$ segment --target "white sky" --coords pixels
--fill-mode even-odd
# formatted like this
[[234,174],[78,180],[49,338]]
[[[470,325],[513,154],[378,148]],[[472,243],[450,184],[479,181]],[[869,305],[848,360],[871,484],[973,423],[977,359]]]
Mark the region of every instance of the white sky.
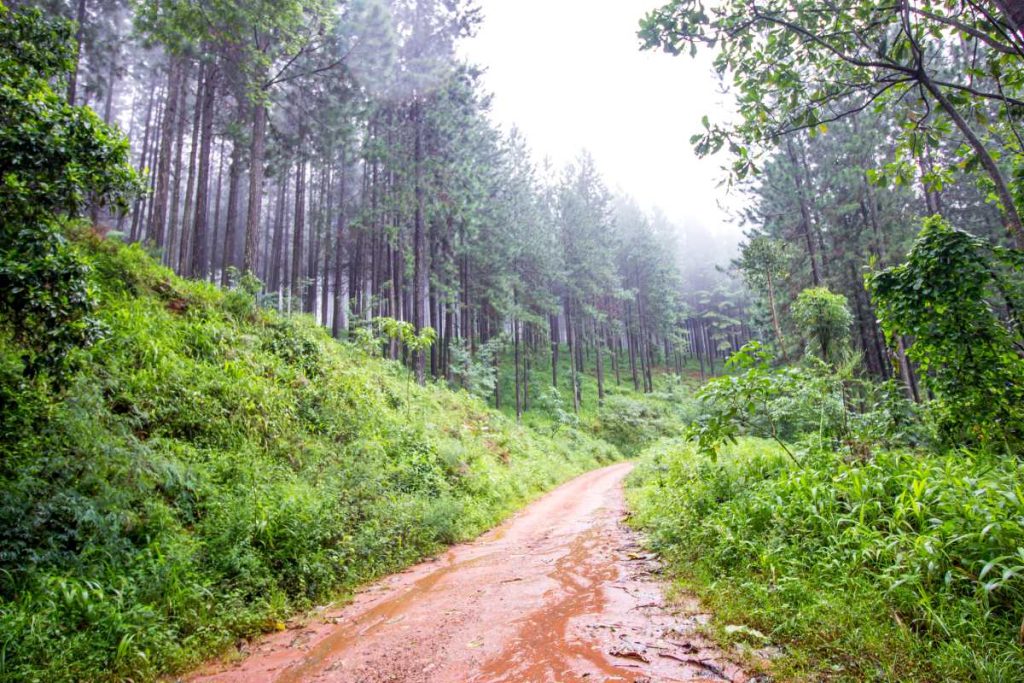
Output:
[[518,126],[532,146],[538,161],[548,156],[557,167],[571,160],[584,148],[591,152],[610,189],[633,195],[645,208],[660,207],[671,220],[688,230],[701,229],[731,241],[740,233],[717,204],[737,201],[718,185],[726,158],[696,159],[688,138],[699,130],[702,115],[720,120],[727,110],[708,57],[671,56],[659,51],[640,51],[636,33],[641,16],[663,3],[658,0],[478,0],[485,17],[476,37],[462,44],[462,54],[487,69],[483,85],[494,94],[492,118],[504,128]]

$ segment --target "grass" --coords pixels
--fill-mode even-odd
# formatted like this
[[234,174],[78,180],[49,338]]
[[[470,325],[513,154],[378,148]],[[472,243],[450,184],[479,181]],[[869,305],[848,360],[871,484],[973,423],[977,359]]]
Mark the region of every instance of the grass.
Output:
[[480,400],[436,386],[418,387],[403,368],[334,341],[306,317],[287,318],[257,307],[248,294],[179,279],[139,249],[91,237],[80,245],[93,264],[105,339],[77,356],[79,368],[64,391],[21,375],[21,350],[6,338],[0,344],[0,681],[145,681],[189,667],[275,625],[297,611],[344,596],[356,586],[481,532],[539,493],[576,474],[619,457],[615,448],[568,426],[553,439],[488,409]]
[[636,523],[649,532],[653,546],[665,556],[682,585],[697,594],[713,614],[712,633],[726,643],[741,641],[753,647],[763,644],[744,629],[726,629],[726,625],[748,625],[783,647],[784,655],[771,666],[780,680],[905,681],[1024,681],[1024,657],[1020,632],[1024,611],[1024,474],[1016,459],[961,452],[937,454],[885,450],[866,460],[846,460],[832,453],[809,453],[799,468],[767,441],[743,439],[713,460],[678,440],[662,441],[647,450],[629,484]]
[[[632,458],[647,445],[662,437],[679,435],[682,428],[696,417],[699,406],[692,396],[699,382],[691,360],[681,378],[665,368],[658,368],[653,374],[654,391],[650,393],[635,390],[629,375],[628,360],[622,359],[620,382],[616,383],[608,351],[605,361],[605,400],[599,403],[597,389],[595,357],[590,353],[585,360],[585,371],[580,373],[581,403],[578,415],[573,415],[569,349],[564,346],[560,349],[557,392],[552,390],[550,349],[546,348],[531,356],[529,410],[523,415],[523,423],[540,432],[554,434],[564,426],[577,427],[616,446],[625,455]],[[502,400],[500,411],[511,419],[515,417],[514,358],[509,350],[502,357],[498,378]]]

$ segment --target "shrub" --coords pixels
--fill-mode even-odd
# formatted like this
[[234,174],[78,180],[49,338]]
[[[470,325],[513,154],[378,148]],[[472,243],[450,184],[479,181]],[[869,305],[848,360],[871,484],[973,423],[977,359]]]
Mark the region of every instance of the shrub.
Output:
[[653,401],[612,395],[606,398],[604,403],[598,410],[595,427],[595,434],[619,447],[622,452],[628,455],[634,455],[647,445],[661,437],[677,433],[680,423],[666,415],[664,410]]
[[[938,216],[927,219],[905,263],[885,270],[867,278],[886,336],[904,335],[912,340],[907,355],[920,365],[922,380],[937,398],[929,409],[950,444],[973,442],[987,446],[1018,445],[1024,437],[1024,357],[1021,353],[1022,327],[1019,317],[1024,303],[1024,258],[1019,251],[1000,248],[953,228]],[[1009,311],[1004,317],[998,310]]]
[[712,460],[681,441],[661,442],[647,452],[633,481],[638,523],[650,530],[655,547],[667,553],[676,567],[685,568],[715,607],[808,655],[803,666],[795,653],[791,664],[819,672],[836,665],[846,679],[1016,680],[1024,660],[1019,631],[1024,612],[1024,476],[1015,462],[969,451],[930,456],[903,450],[882,451],[869,460],[846,460],[831,452],[814,451],[797,468],[776,448],[757,440],[742,440]]
[[53,82],[61,82],[74,66],[73,27],[69,21],[45,18],[38,9],[13,12],[0,4],[0,217],[0,325],[23,349],[24,372],[31,376],[47,371],[60,381],[71,351],[94,342],[100,335],[87,261],[63,233],[90,202],[123,206],[141,187],[131,166],[127,139],[104,123],[88,107],[73,107],[54,91]]
[[258,309],[246,288],[223,292],[205,283],[183,281],[152,261],[141,248],[91,238],[76,245],[96,265],[97,318],[108,331],[104,339],[83,352],[62,393],[21,374],[22,345],[0,330],[0,679],[7,681],[149,680],[189,666],[247,636],[267,630],[293,612],[345,594],[359,584],[482,531],[543,490],[583,470],[618,457],[613,447],[570,429],[557,441],[520,427],[464,393],[411,383],[400,367],[333,340],[311,320]]

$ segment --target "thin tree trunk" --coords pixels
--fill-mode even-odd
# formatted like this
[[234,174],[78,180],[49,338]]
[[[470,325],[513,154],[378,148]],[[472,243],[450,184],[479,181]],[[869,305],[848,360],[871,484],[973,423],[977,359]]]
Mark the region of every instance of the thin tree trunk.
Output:
[[768,293],[773,327],[783,361],[788,362],[788,357],[786,349],[786,345],[778,315],[774,281],[770,268],[766,268],[766,273]]
[[319,234],[319,216],[322,206],[323,171],[319,175],[319,183],[314,184],[315,177],[311,171],[310,183],[312,187],[310,202],[310,219],[309,223],[310,231],[307,258],[305,293],[303,300],[303,311],[310,314],[315,314],[318,276]]
[[521,363],[520,340],[520,320],[513,318],[514,363],[515,377],[515,400],[516,418],[517,422],[521,422],[523,410],[522,392],[520,375]]
[[812,234],[813,228],[802,174],[800,164],[793,146],[791,138],[787,136],[786,143],[787,154],[790,160],[801,216],[802,230],[810,263],[813,284],[816,288],[821,285],[821,278],[818,267],[815,244]]
[[171,194],[169,218],[164,253],[164,263],[172,268],[178,265],[178,256],[180,239],[179,234],[181,203],[182,176],[183,172],[182,157],[184,150],[184,136],[187,118],[184,113],[187,108],[191,67],[191,63],[187,62],[181,78],[181,98],[177,108],[177,116],[174,149],[174,182]]
[[260,100],[254,106],[250,152],[250,175],[245,244],[242,268],[244,272],[256,272],[258,249],[260,240],[262,197],[264,170],[265,142],[267,119],[267,105]]
[[[153,110],[155,105],[156,93],[155,89],[150,92],[146,113],[144,131],[139,166],[140,173],[144,173],[146,169],[148,157],[150,132],[151,128]],[[139,227],[142,217],[143,208],[145,204],[144,198],[141,198],[136,201],[133,217],[130,235],[130,241],[137,241],[139,233]]]
[[287,196],[288,179],[290,169],[286,167],[281,173],[278,185],[275,222],[270,261],[270,270],[268,279],[270,291],[280,293],[283,278],[284,260],[283,256],[285,249],[285,216],[288,197]]
[[199,134],[201,126],[202,103],[201,86],[204,81],[207,66],[201,63],[197,79],[197,95],[195,99],[192,125],[190,150],[183,219],[179,252],[179,263],[178,272],[187,277],[191,275],[192,258],[194,238],[194,227],[192,207],[195,188],[196,162],[199,144]]
[[581,400],[576,359],[576,349],[578,342],[575,331],[574,319],[571,312],[571,304],[568,296],[564,302],[567,335],[568,339],[570,362],[570,374],[574,413],[578,413],[580,409],[580,404]]
[[209,239],[208,228],[208,212],[211,156],[213,132],[213,110],[216,93],[217,72],[215,68],[207,66],[202,91],[200,147],[199,152],[196,197],[196,205],[193,235],[194,248],[192,255],[191,273],[193,277],[205,278],[210,265],[208,254]]
[[332,323],[332,333],[335,338],[340,338],[347,329],[348,325],[348,293],[347,280],[344,271],[347,254],[348,228],[346,210],[347,190],[346,186],[347,172],[347,161],[344,147],[340,154],[337,224],[336,225],[334,275],[335,286],[334,297],[334,317]]
[[[236,138],[232,143],[231,160],[229,166],[229,174],[227,208],[221,263],[221,286],[227,286],[229,268],[237,263],[237,232],[239,221],[239,207],[241,187],[241,179],[243,171],[242,147]],[[239,104],[239,120],[243,115],[245,104]]]
[[67,99],[69,104],[76,105],[77,88],[82,53],[82,44],[84,37],[84,31],[87,14],[87,0],[78,0],[76,13],[75,56],[68,83]]
[[160,131],[160,143],[156,176],[156,183],[150,233],[155,245],[161,249],[164,245],[167,220],[173,140],[179,115],[178,105],[183,88],[181,82],[182,64],[179,58],[173,56],[169,59],[167,78],[167,99]]
[[[425,314],[424,307],[427,294],[427,280],[425,210],[425,193],[423,173],[423,127],[421,105],[418,99],[413,102],[414,148],[414,187],[415,205],[414,228],[414,259],[413,314],[415,330],[419,333],[425,325]],[[425,354],[418,350],[414,355],[413,361],[416,380],[421,385],[425,383]]]
[[290,290],[290,297],[302,297],[302,263],[305,222],[305,215],[306,193],[305,184],[306,162],[300,149],[300,157],[297,165],[295,187],[295,209]]
[[[214,211],[212,227],[213,239],[211,253],[211,282],[216,274],[217,264],[223,262],[223,255],[227,248],[226,239],[226,228],[222,225],[221,216],[223,177],[226,141],[222,139],[220,143],[217,158],[217,175],[215,183]],[[220,273],[223,277],[223,266]],[[219,254],[221,258],[219,262],[217,258]],[[217,248],[221,249],[218,254]]]
[[557,313],[549,315],[550,323],[550,336],[551,358],[552,382],[552,386],[557,388],[558,384],[558,369],[560,341],[559,318]]

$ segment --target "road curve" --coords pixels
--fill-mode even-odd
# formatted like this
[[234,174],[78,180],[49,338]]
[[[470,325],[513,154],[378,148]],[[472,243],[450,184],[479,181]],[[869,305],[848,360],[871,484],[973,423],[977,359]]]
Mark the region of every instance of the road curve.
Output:
[[211,664],[187,679],[193,683],[300,683],[312,682],[381,683],[597,681],[664,682],[692,680],[749,681],[741,669],[694,632],[706,617],[696,604],[665,606],[657,576],[657,563],[638,546],[635,536],[623,523],[622,481],[633,465],[624,462],[584,474],[543,497],[475,541],[455,546],[440,556],[369,586],[345,607],[324,610],[309,621],[254,643],[245,658],[233,664]]

